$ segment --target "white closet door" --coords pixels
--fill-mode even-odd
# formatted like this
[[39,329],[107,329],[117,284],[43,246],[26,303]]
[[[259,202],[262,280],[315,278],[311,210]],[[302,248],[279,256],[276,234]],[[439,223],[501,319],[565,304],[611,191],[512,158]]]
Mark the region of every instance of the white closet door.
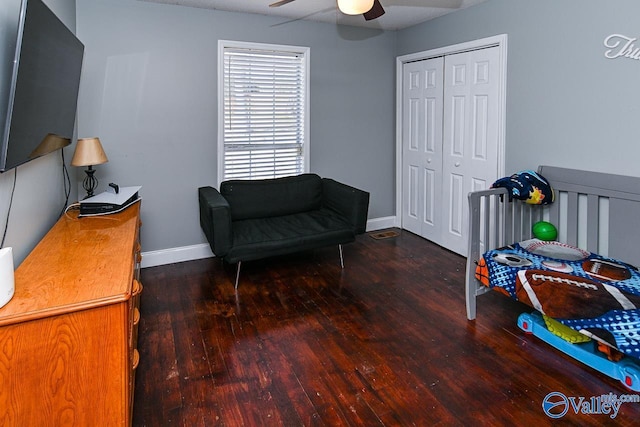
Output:
[[443,141],[443,196],[442,213],[444,220],[444,226],[439,244],[459,254],[466,255],[468,234],[468,207],[467,194],[472,191],[488,188],[497,177],[498,165],[498,141],[499,51],[497,46],[463,53],[446,56],[444,67],[444,118]]
[[402,177],[403,181],[402,192],[402,227],[429,240],[439,241],[442,227],[442,139],[443,87],[443,57],[403,64],[403,96]]

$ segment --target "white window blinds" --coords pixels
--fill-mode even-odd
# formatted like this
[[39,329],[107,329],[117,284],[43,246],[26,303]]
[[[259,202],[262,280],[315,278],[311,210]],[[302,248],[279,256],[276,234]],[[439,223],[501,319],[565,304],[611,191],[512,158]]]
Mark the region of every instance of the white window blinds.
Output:
[[223,168],[222,179],[255,179],[272,178],[303,173],[306,168],[306,148],[307,63],[304,52],[237,47],[223,46],[223,129],[222,144]]

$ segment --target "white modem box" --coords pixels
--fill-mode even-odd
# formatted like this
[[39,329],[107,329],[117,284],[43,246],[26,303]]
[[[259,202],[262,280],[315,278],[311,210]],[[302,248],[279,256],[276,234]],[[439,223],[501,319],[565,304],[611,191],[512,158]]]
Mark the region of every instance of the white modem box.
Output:
[[114,190],[109,190],[89,198],[80,201],[80,217],[85,216],[89,216],[104,215],[119,212],[123,210],[132,204],[139,200],[139,191],[142,186],[133,186],[131,187],[119,187],[117,194]]
[[12,299],[15,290],[14,277],[14,269],[12,248],[10,247],[0,249],[0,307],[2,307],[8,303]]

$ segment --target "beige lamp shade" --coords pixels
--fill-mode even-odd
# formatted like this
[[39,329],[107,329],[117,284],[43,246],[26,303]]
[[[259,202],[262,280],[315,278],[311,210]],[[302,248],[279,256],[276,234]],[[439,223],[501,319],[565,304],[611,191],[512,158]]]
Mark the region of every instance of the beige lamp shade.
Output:
[[71,163],[74,166],[88,166],[106,163],[108,160],[98,137],[93,138],[83,138],[78,140],[74,154]]
[[373,6],[375,0],[337,0],[338,6],[341,12],[348,15],[354,15],[363,14],[369,11]]
[[58,135],[48,133],[43,139],[37,147],[33,150],[29,156],[29,158],[35,158],[52,152],[67,146],[71,144],[71,140],[68,138],[64,138]]

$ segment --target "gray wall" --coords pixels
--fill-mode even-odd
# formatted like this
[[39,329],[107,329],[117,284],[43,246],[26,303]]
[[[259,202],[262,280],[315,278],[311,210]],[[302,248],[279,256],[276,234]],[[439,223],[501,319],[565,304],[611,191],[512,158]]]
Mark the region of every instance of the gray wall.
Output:
[[626,58],[605,59],[603,39],[610,34],[619,33],[632,37],[640,37],[640,2],[633,0],[606,1],[602,0],[490,0],[486,3],[398,32],[398,55],[412,53],[503,33],[508,33],[508,58],[506,130],[506,171],[510,173],[544,164],[639,176],[638,158],[640,153],[638,122],[640,118],[640,61]]
[[[216,51],[218,38],[311,46],[311,171],[347,182],[372,192],[370,219],[395,215],[394,57],[503,33],[509,34],[507,109],[507,172],[534,167],[541,163],[639,176],[637,132],[640,61],[623,58],[612,60],[604,58],[603,38],[615,32],[639,38],[640,3],[635,0],[536,0],[494,0],[402,31],[380,34],[373,31],[311,22],[287,22],[283,19],[123,0],[81,0],[77,6],[77,31],[86,48],[78,118],[79,136],[100,136],[111,162],[97,167],[102,191],[108,182],[143,186],[143,241],[145,252],[205,243],[198,225],[196,187],[216,183],[217,89]],[[14,247],[18,263],[53,224],[63,203],[59,152],[18,167],[18,181],[6,242]],[[76,17],[74,0],[49,0],[45,1],[73,29]],[[0,174],[0,221],[4,222],[14,173]],[[66,149],[68,160],[75,145]]]
[[[15,266],[19,265],[26,256],[56,221],[65,204],[61,156],[59,150],[0,175],[0,235],[2,234],[9,209],[14,178],[17,178],[7,231],[5,247],[13,247]],[[0,14],[0,59],[5,65],[7,61],[12,61],[15,47],[7,48],[7,40],[15,38],[16,25],[15,21],[20,5],[20,0],[1,0]],[[45,2],[71,30],[75,30],[76,19],[75,0],[45,0]],[[2,87],[0,91],[0,102],[5,103],[8,88]],[[64,149],[67,162],[72,155],[73,145]],[[3,65],[0,69],[0,81],[4,81],[6,69]],[[0,120],[4,122],[6,110],[1,110]],[[70,171],[72,180],[76,180],[74,171]]]
[[394,215],[394,149],[395,32],[379,33],[375,31],[310,22],[288,22],[284,19],[251,14],[242,14],[128,0],[83,0],[78,2],[78,35],[85,45],[85,60],[79,101],[78,126],[80,137],[99,136],[110,162],[96,167],[101,192],[110,181],[124,186],[142,185],[142,239],[145,252],[194,245],[207,242],[199,226],[197,188],[206,185],[217,186],[217,42],[221,39],[309,46],[311,63],[310,112],[310,170],[322,176],[328,176],[371,192],[370,219]]

